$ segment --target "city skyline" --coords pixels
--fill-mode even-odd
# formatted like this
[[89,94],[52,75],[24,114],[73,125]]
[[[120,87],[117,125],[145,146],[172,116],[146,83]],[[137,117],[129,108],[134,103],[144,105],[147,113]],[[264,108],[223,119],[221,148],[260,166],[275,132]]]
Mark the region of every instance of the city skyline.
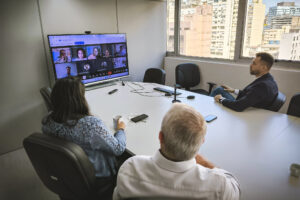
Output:
[[[181,55],[230,59],[234,59],[237,22],[237,17],[239,0],[183,0],[181,6],[179,45],[179,51]],[[258,52],[269,52],[275,59],[292,60],[300,60],[300,0],[292,0],[288,1],[276,0],[249,0],[248,5],[245,22],[243,43],[242,56],[247,57],[253,57]],[[174,9],[171,9],[169,14],[168,45],[168,49],[174,49]],[[174,1],[169,5],[174,8]],[[286,3],[278,6],[277,3]]]
[[277,3],[284,2],[295,2],[295,5],[300,6],[300,0],[289,0],[291,1],[285,0],[263,0],[263,4],[267,5],[266,6],[265,14],[267,14],[269,10],[269,8],[277,5]]

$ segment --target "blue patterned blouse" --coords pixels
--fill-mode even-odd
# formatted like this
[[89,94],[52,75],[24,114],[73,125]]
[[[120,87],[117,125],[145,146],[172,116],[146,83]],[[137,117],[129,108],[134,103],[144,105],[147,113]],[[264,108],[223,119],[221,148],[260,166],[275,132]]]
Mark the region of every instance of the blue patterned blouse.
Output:
[[116,156],[121,155],[124,151],[126,147],[126,139],[124,131],[122,130],[117,131],[114,135],[110,134],[108,130],[105,126],[101,120],[93,116],[86,116],[78,120],[78,122],[70,120],[65,124],[58,123],[53,120],[48,115],[43,119],[42,124],[42,132],[49,135],[58,137],[75,143],[82,147],[91,162],[94,166],[96,173],[95,175],[98,177],[104,177],[111,176],[115,175],[117,171],[116,167]]

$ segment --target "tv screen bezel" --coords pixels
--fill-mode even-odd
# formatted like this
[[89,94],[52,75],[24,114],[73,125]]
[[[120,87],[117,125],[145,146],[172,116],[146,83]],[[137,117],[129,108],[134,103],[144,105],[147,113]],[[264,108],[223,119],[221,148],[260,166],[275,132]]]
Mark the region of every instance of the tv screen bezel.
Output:
[[[51,58],[52,68],[55,80],[55,82],[58,78],[57,77],[54,60],[52,51],[51,51],[53,47],[50,46],[50,36],[62,36],[81,35],[121,35],[123,34],[125,37],[126,56],[126,60],[127,70],[128,74],[122,76],[100,80],[87,83],[82,83],[86,86],[89,86],[99,84],[106,82],[113,81],[118,79],[125,78],[130,76],[129,64],[128,59],[128,54],[127,39],[127,35],[126,33],[98,33],[82,34],[78,33],[76,34],[72,34],[68,33],[70,34],[47,34],[48,43],[49,49],[50,55],[51,53]],[[78,77],[78,73],[77,76],[75,77]]]

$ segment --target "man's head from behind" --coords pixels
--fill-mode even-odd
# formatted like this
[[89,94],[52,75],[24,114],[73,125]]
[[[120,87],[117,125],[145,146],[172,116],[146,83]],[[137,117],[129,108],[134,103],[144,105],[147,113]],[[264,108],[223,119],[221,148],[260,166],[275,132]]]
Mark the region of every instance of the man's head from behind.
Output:
[[174,161],[183,161],[191,159],[196,155],[201,145],[204,141],[204,137],[206,132],[206,123],[202,115],[193,108],[187,105],[179,103],[175,103],[171,108],[166,114],[163,119],[161,127],[161,131],[159,137],[161,145],[161,151],[163,155],[170,159]]
[[274,62],[274,58],[270,54],[263,52],[259,52],[261,53],[257,53],[255,58],[253,60],[250,66],[250,74],[253,75],[259,76],[264,74],[268,73]]

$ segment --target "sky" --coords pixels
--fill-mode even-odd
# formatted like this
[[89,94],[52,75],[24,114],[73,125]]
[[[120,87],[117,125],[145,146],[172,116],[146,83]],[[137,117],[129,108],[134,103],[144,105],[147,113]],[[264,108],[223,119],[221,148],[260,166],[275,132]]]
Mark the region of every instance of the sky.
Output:
[[266,6],[266,13],[268,12],[269,8],[270,7],[275,6],[278,4],[276,3],[283,2],[295,2],[296,5],[300,6],[300,0],[263,0],[263,2]]

